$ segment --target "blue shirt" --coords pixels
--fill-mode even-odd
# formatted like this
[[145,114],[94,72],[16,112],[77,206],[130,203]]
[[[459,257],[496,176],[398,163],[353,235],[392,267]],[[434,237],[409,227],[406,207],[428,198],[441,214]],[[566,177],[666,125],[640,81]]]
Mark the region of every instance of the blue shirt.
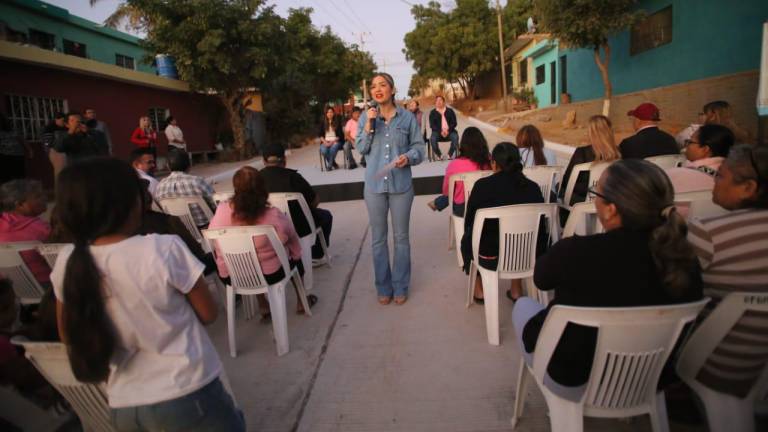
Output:
[[[420,127],[412,113],[398,106],[388,125],[380,115],[376,120],[374,134],[365,133],[364,129],[368,120],[365,111],[360,117],[356,139],[355,147],[366,159],[365,187],[367,191],[378,193],[404,193],[412,188],[412,179],[411,166],[419,164],[424,159],[425,146],[421,133]],[[404,153],[408,159],[410,164],[402,168],[394,168],[382,175],[376,176],[384,167],[397,159]]]

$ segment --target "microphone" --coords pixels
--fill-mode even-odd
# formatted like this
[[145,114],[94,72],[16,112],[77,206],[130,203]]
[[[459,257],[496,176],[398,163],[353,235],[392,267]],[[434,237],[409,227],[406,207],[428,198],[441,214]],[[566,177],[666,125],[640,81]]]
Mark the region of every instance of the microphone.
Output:
[[370,132],[371,134],[375,134],[375,120],[379,113],[378,109],[378,105],[376,101],[375,100],[371,100],[368,104],[369,109],[370,108],[375,108],[377,113],[376,117],[368,119]]

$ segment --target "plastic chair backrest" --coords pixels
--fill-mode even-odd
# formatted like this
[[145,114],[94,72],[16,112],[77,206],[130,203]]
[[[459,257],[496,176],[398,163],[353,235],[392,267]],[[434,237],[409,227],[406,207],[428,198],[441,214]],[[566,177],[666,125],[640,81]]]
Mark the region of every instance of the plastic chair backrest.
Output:
[[643,159],[654,164],[658,166],[663,169],[667,169],[671,168],[680,167],[683,163],[685,159],[682,155],[679,154],[675,155],[664,155],[648,157]]
[[[745,382],[751,386],[744,397],[754,399],[767,389],[760,386],[761,376],[765,379],[768,372],[768,352],[764,350],[765,343],[760,341],[768,332],[768,292],[732,292],[725,297],[696,328],[680,352],[676,368],[680,377],[687,381],[697,381],[697,377],[708,361],[712,360],[729,369],[728,374],[736,381]],[[740,339],[739,344],[727,339],[730,335]],[[728,389],[714,389],[718,391],[729,393]],[[728,366],[737,364],[733,370]]]
[[577,203],[572,206],[562,234],[562,238],[570,237],[574,235],[585,236],[604,232],[604,229],[598,218],[594,202]]
[[289,204],[290,201],[297,201],[308,224],[310,229],[310,234],[307,236],[315,236],[317,230],[309,206],[301,193],[295,192],[288,192],[286,193],[270,193],[268,200],[271,205],[279,209],[291,219],[292,224],[296,226],[291,214]]
[[602,409],[629,409],[648,403],[656,394],[658,381],[664,365],[686,324],[693,321],[707,302],[708,298],[696,302],[674,305],[621,308],[591,308],[556,305],[549,312],[539,335],[534,353],[533,372],[539,382],[544,382],[549,361],[568,323],[583,325],[599,329],[590,377],[585,390],[581,397],[587,407]]
[[40,254],[46,261],[52,270],[55,265],[56,260],[62,248],[68,245],[68,243],[49,243],[45,244],[37,245],[37,250]]
[[89,384],[78,381],[72,372],[65,345],[61,343],[43,342],[29,342],[14,338],[13,343],[24,347],[26,357],[56,390],[65,397],[80,419],[85,431],[102,432],[115,431],[110,419],[110,410],[103,384]]
[[559,166],[551,166],[543,165],[541,166],[536,166],[524,168],[523,173],[527,178],[538,184],[541,190],[545,203],[551,203],[551,192],[557,178],[560,177],[563,168]]
[[499,219],[499,251],[497,272],[501,275],[517,278],[523,278],[532,276],[535,263],[536,251],[540,220],[542,216],[551,221],[556,211],[556,204],[523,204],[481,209],[477,211],[473,227],[472,238],[473,259],[477,260],[479,256],[479,246],[483,225],[487,219]]
[[685,214],[687,221],[694,217],[699,218],[703,218],[722,215],[729,212],[712,201],[712,190],[705,190],[703,191],[696,191],[679,193],[675,194],[674,200],[674,204],[677,208],[679,212]]
[[588,162],[586,163],[574,165],[566,186],[562,204],[566,207],[570,208],[574,189],[578,178],[582,172],[586,171],[590,171],[591,165],[592,167],[592,162]]
[[0,243],[0,275],[4,275],[12,282],[14,293],[22,304],[34,304],[40,302],[44,293],[44,289],[38,282],[20,255],[20,251],[34,250],[41,244],[38,242],[18,242],[16,243]]
[[[613,163],[611,162],[603,162],[595,163],[594,161],[590,167],[590,171],[588,185],[589,188],[594,188],[597,184],[604,171]],[[590,202],[594,200],[591,194],[587,194],[586,202]]]
[[234,195],[234,192],[217,192],[212,195],[212,198],[215,204],[218,206],[221,202],[230,200]]
[[187,197],[167,198],[160,200],[160,204],[164,212],[171,215],[179,217],[192,235],[202,244],[204,239],[192,215],[190,207],[195,204],[200,208],[208,220],[212,219],[213,214],[208,205],[202,197],[196,196],[192,197]]
[[256,237],[263,236],[275,251],[285,275],[291,275],[286,251],[273,226],[269,225],[231,227],[216,229],[209,229],[201,231],[205,238],[218,246],[217,250],[223,257],[228,269],[232,283],[232,287],[236,289],[260,289],[268,286],[258,258],[254,242]]
[[481,170],[477,171],[473,171],[454,174],[449,179],[449,192],[448,196],[449,200],[449,209],[452,209],[454,201],[455,187],[458,182],[462,182],[464,187],[464,192],[465,214],[466,216],[466,203],[467,203],[472,190],[476,182],[481,178],[489,176],[493,174],[493,171],[487,170]]

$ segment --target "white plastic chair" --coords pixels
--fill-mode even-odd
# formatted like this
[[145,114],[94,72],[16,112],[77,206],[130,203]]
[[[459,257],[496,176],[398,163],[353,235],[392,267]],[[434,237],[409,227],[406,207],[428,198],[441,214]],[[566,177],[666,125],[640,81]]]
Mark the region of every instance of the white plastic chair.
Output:
[[[477,211],[474,222],[472,236],[472,261],[470,268],[467,292],[467,308],[474,303],[473,291],[477,275],[479,271],[483,287],[487,334],[489,345],[500,345],[499,326],[499,280],[523,279],[526,283],[533,275],[536,259],[536,249],[539,231],[540,220],[543,215],[549,222],[549,228],[553,238],[557,239],[557,204],[523,204],[481,209]],[[479,247],[482,229],[486,219],[499,219],[499,247],[498,266],[496,270],[488,270],[478,265]]]
[[[448,193],[449,203],[448,209],[450,213],[449,220],[449,250],[456,248],[457,259],[459,267],[463,267],[463,261],[460,244],[464,233],[464,217],[466,214],[466,207],[472,190],[478,179],[492,175],[494,171],[486,170],[466,172],[452,175],[449,179],[449,189]],[[464,214],[460,217],[453,215],[454,194],[455,188],[457,182],[462,182],[464,189]]]
[[[561,203],[561,207],[569,211],[572,207],[570,203],[572,199],[575,186],[580,173],[585,171],[589,171],[588,188],[592,188],[595,187],[603,172],[610,166],[612,162],[600,162],[598,163],[592,162],[575,165],[572,171],[566,186],[563,202]],[[591,202],[592,198],[588,195],[586,198],[586,202]]]
[[0,243],[0,275],[4,275],[12,282],[14,293],[22,305],[36,304],[40,302],[44,294],[45,290],[35,278],[33,274],[21,257],[20,252],[30,250],[35,250],[40,244],[40,242],[16,242],[14,243]]
[[574,235],[585,236],[604,232],[604,229],[598,218],[594,202],[577,203],[572,206],[562,234],[563,239]]
[[190,207],[193,205],[197,205],[209,221],[213,218],[213,213],[209,206],[203,198],[199,196],[192,196],[190,197],[165,198],[159,201],[159,203],[165,213],[179,217],[192,235],[201,245],[205,252],[210,253],[212,250],[203,236],[192,215]]
[[662,155],[658,156],[648,157],[643,159],[654,164],[658,166],[663,169],[673,168],[682,166],[683,162],[685,161],[685,157],[679,154],[673,155]]
[[[299,293],[299,298],[304,308],[305,314],[312,316],[302,281],[297,269],[290,269],[286,251],[273,226],[269,225],[234,227],[203,230],[203,235],[218,246],[218,253],[222,254],[230,274],[231,284],[226,286],[226,301],[228,336],[231,357],[236,357],[235,319],[235,294],[250,296],[267,293],[271,315],[278,356],[286,354],[289,350],[285,289],[288,282],[292,281]],[[285,277],[276,284],[268,285],[260,265],[253,240],[258,236],[264,236],[275,251],[280,261]],[[244,298],[243,303],[247,320],[255,314],[255,308],[250,299]]]
[[545,203],[551,203],[551,193],[556,182],[561,176],[563,168],[559,166],[540,165],[524,168],[522,173],[529,179],[538,184],[541,190]]
[[49,243],[38,245],[36,249],[40,254],[46,261],[51,269],[55,266],[56,260],[62,248],[69,245],[68,243]]
[[310,233],[300,238],[302,253],[302,263],[304,267],[304,286],[310,292],[313,288],[313,263],[311,250],[317,239],[319,239],[324,255],[321,262],[331,267],[331,261],[330,256],[322,228],[316,226],[308,205],[302,194],[297,192],[291,192],[287,193],[269,193],[269,203],[280,210],[287,215],[295,227],[296,223],[293,221],[289,206],[289,201],[297,201],[310,228]]
[[[649,414],[653,432],[667,432],[669,428],[663,392],[656,391],[660,374],[685,325],[694,320],[708,299],[677,305],[628,308],[588,308],[557,305],[550,310],[542,328],[529,364],[521,358],[518,378],[514,414],[511,423],[515,428],[523,413],[528,381],[532,376],[547,401],[552,432],[583,432],[583,417],[621,418]],[[582,387],[564,387],[553,381],[547,374],[547,367],[568,322],[598,328],[597,341],[592,368],[588,382]]]
[[[755,432],[754,410],[755,403],[764,391],[768,390],[768,354],[765,349],[767,343],[768,325],[768,293],[735,292],[726,296],[697,328],[690,337],[680,353],[676,368],[681,379],[696,392],[704,405],[710,432]],[[706,363],[710,360],[725,363],[741,369],[729,371],[728,375],[737,380],[752,380],[751,389],[742,397],[724,392],[722,388],[713,388],[701,382],[697,377],[706,367]],[[745,330],[737,327],[744,318],[754,330]],[[740,343],[728,340],[729,336],[745,341]]]
[[221,202],[230,200],[234,195],[234,192],[230,191],[228,192],[217,192],[212,195],[212,198],[215,204],[218,206]]
[[727,214],[729,211],[714,203],[712,199],[712,190],[704,190],[702,191],[696,191],[679,193],[675,194],[674,203],[678,211],[686,217],[686,220],[690,220],[693,218],[699,218],[699,219]]
[[65,345],[57,342],[30,342],[16,336],[11,342],[24,348],[26,357],[46,379],[67,401],[78,416],[86,432],[105,432],[116,431],[111,422],[110,410],[103,384],[91,384],[78,381],[72,372]]

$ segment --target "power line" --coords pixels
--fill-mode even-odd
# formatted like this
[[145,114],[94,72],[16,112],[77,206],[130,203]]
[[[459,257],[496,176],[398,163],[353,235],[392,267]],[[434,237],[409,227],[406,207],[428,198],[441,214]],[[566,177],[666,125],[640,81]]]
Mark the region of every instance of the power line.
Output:
[[353,27],[357,27],[358,25],[353,18],[350,17],[344,9],[339,7],[335,2],[334,0],[330,0],[330,4],[340,13],[340,16],[343,16],[348,22],[352,24]]
[[352,34],[355,34],[354,30],[351,29],[342,21],[334,19],[336,18],[327,10],[322,2],[316,2],[312,1],[312,3],[316,4],[318,6],[322,9],[324,14],[331,20],[331,23],[337,22],[337,23]]
[[360,23],[365,29],[366,31],[370,33],[370,29],[368,28],[366,24],[356,13],[354,9],[349,3],[347,0],[343,0],[343,1],[347,6],[349,10],[352,14]]

